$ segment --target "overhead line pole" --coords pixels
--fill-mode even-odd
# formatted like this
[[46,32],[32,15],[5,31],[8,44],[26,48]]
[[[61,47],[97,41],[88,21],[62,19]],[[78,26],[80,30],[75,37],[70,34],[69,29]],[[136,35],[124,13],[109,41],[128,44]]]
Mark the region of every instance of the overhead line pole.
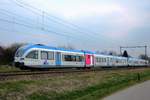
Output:
[[124,46],[126,47],[120,46],[120,53],[122,56],[122,49],[125,48],[145,48],[145,59],[147,55],[147,46],[146,45],[144,46]]

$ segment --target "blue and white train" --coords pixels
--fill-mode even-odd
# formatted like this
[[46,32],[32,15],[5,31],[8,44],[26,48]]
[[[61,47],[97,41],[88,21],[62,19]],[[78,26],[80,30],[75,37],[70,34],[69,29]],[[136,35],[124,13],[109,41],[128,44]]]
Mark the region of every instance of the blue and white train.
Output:
[[93,52],[80,50],[68,50],[59,48],[51,47],[39,44],[35,44],[33,45],[25,45],[19,48],[16,53],[14,59],[15,66],[20,67],[27,68],[25,67],[32,68],[64,68],[68,67],[82,68],[101,67],[118,67],[135,66],[146,66],[148,65],[148,61],[140,59],[134,58],[130,58],[114,56],[107,55],[97,54]]

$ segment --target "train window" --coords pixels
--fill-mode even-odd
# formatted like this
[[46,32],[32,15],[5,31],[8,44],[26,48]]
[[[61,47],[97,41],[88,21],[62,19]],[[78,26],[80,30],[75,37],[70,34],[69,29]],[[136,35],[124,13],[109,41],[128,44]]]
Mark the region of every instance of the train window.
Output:
[[41,59],[48,59],[48,52],[45,51],[41,51]]
[[83,56],[79,56],[79,61],[84,61],[84,57]]
[[106,62],[106,58],[98,58],[98,62]]
[[116,63],[119,63],[119,60],[116,59]]
[[96,62],[106,62],[108,60],[105,58],[96,58]]
[[98,58],[96,58],[96,62],[99,62],[100,59]]
[[104,58],[103,57],[101,62],[104,62]]
[[43,59],[54,60],[54,52],[41,51],[41,59]]
[[98,62],[98,58],[96,58],[96,62]]
[[71,61],[76,61],[76,56],[72,55],[71,57]]
[[23,54],[24,53],[22,49],[21,49],[17,50],[17,51],[15,55],[15,57],[21,57]]
[[71,61],[71,55],[63,55],[64,57],[64,61]]
[[81,56],[76,56],[76,61],[78,62],[82,62],[83,61],[83,57]]
[[33,51],[32,51],[29,53],[28,54],[26,57],[27,58],[38,59],[38,52],[39,51],[35,50]]
[[82,56],[70,55],[63,55],[63,60],[66,61],[73,61],[82,62],[83,61],[83,57]]
[[48,59],[50,60],[54,60],[54,52],[48,52]]
[[76,61],[80,61],[80,56],[76,56]]
[[106,58],[104,58],[104,62],[106,62]]
[[110,62],[113,62],[113,60],[114,59],[110,58]]

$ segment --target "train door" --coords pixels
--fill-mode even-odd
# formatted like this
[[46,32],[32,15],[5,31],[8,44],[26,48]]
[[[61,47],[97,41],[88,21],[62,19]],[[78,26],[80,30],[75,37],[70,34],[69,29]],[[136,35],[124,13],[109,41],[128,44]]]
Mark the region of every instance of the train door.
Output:
[[107,66],[110,66],[110,60],[108,56],[107,59]]
[[90,55],[86,55],[86,65],[90,65],[91,63],[91,56]]
[[85,57],[86,68],[87,67],[91,67],[93,64],[93,56],[92,55],[88,55],[88,53]]
[[56,52],[55,59],[56,57],[56,66],[60,66],[61,64],[61,52]]

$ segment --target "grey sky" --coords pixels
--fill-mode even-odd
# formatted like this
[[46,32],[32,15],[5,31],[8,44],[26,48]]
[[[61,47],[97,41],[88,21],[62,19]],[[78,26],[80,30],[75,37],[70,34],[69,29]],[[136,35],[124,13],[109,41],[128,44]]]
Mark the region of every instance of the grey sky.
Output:
[[[39,43],[55,46],[64,45],[72,45],[78,49],[95,50],[101,50],[99,51],[110,50],[119,51],[119,46],[145,45],[150,45],[149,33],[150,29],[150,1],[148,0],[105,0],[62,0],[5,0],[1,0],[0,3],[0,44],[7,45],[16,42]],[[138,53],[142,53],[142,50],[137,51]],[[136,52],[136,50],[130,52]]]

